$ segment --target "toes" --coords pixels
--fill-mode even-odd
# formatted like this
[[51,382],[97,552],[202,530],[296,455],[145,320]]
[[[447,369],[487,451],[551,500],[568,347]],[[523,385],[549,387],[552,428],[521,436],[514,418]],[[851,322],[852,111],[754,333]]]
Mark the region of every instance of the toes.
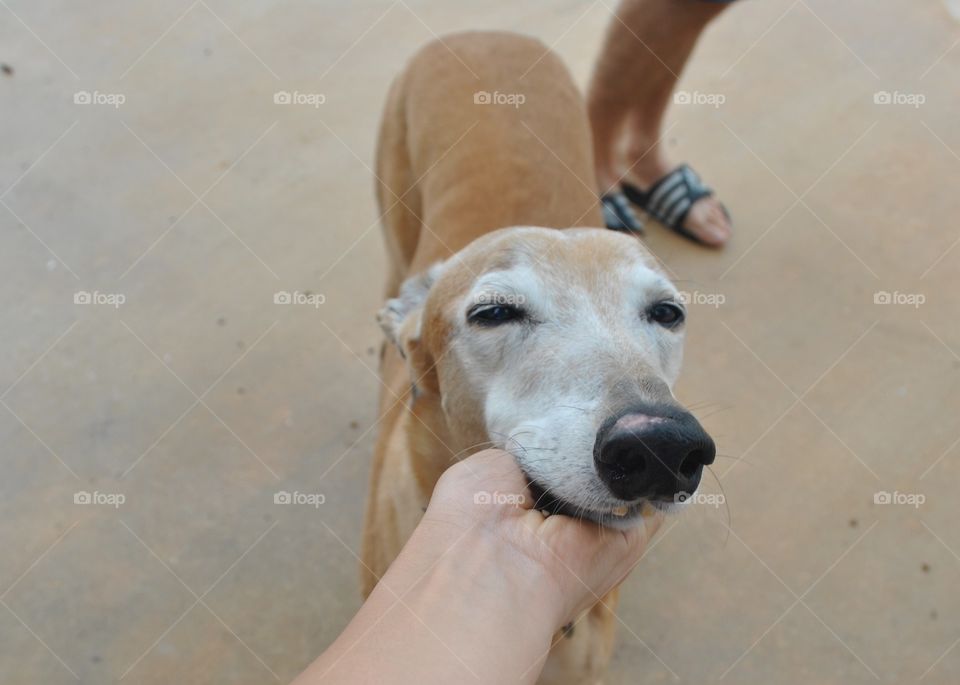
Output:
[[702,201],[695,203],[685,221],[685,228],[706,244],[719,247],[726,243],[730,237],[732,228],[728,219],[719,202],[712,198],[706,198]]

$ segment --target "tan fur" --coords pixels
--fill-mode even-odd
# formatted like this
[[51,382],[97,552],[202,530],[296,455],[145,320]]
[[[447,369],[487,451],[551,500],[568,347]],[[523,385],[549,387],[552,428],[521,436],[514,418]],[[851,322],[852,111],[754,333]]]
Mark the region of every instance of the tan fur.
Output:
[[[469,33],[449,36],[422,49],[393,84],[386,105],[377,151],[377,195],[383,217],[390,264],[386,296],[395,297],[402,282],[498,228],[520,225],[563,227],[603,225],[595,194],[590,135],[582,98],[561,60],[539,41],[508,33]],[[445,335],[440,318],[426,319],[420,339],[408,348],[406,363],[391,344],[384,351],[381,368],[383,382],[390,388],[381,394],[379,435],[372,469],[363,543],[363,594],[368,595],[417,525],[439,475],[455,460],[477,450],[473,438],[487,439],[480,424],[459,426],[455,436],[446,423],[439,390]],[[606,668],[614,643],[616,590],[579,621],[570,635],[558,635],[540,682],[547,683],[595,683]],[[522,93],[526,101],[520,107],[474,104],[474,92]],[[409,365],[416,372],[420,395],[411,403]],[[448,278],[451,293],[460,287],[456,278]],[[576,269],[576,260],[556,268]],[[604,258],[580,253],[578,259]],[[470,260],[461,266],[469,272]],[[472,258],[483,261],[483,252]]]

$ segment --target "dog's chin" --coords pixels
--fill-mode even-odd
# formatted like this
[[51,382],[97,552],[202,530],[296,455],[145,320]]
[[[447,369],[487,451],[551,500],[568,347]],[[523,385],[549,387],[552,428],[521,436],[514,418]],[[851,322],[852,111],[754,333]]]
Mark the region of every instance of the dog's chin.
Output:
[[537,509],[556,515],[563,515],[585,520],[589,520],[604,526],[616,529],[629,529],[642,523],[642,512],[645,507],[654,509],[667,514],[675,513],[686,506],[685,502],[654,500],[644,498],[630,503],[617,504],[611,503],[609,507],[601,509],[579,505],[556,496],[548,490],[534,481],[530,480],[528,482]]

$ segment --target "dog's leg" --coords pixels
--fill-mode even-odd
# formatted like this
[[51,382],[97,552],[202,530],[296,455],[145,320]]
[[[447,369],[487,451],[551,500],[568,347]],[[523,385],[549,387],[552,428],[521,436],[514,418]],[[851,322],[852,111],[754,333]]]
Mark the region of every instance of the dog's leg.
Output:
[[[361,556],[361,589],[364,599],[368,596],[398,554],[418,523],[429,500],[429,494],[420,487],[412,471],[406,442],[405,425],[409,418],[401,415],[394,429],[381,434],[376,447],[371,476],[364,526]],[[390,425],[389,415],[382,425]],[[391,347],[387,355],[397,354]]]
[[552,648],[537,685],[589,685],[599,684],[606,671],[614,646],[616,630],[616,619],[615,614],[619,589],[614,589],[578,619],[555,635]]

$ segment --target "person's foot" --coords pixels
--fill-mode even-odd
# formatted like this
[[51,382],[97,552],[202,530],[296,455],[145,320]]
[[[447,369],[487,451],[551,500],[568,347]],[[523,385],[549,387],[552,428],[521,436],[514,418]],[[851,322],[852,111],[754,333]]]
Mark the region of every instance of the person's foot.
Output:
[[[595,159],[597,179],[602,194],[619,189],[623,181],[635,186],[642,191],[647,191],[657,182],[676,168],[667,159],[658,143],[659,134],[651,124],[634,124],[631,131],[627,134],[629,142],[619,154],[613,150],[597,150]],[[683,222],[682,227],[706,245],[720,248],[728,241],[732,232],[732,225],[720,201],[713,195],[700,198],[693,204]],[[649,135],[639,133],[644,129],[652,129]],[[594,112],[591,116],[598,117],[600,112]]]
[[[684,220],[683,227],[703,243],[715,247],[723,246],[731,237],[732,225],[720,201],[714,196],[706,196],[695,202]],[[621,181],[632,184],[643,191],[647,191],[659,180],[671,172],[675,168],[653,150],[631,165]]]

